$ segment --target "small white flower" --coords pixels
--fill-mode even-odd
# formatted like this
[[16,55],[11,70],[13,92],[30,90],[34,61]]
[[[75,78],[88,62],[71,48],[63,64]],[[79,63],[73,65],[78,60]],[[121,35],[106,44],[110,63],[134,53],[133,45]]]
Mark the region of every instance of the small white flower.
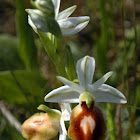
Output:
[[82,101],[86,101],[87,105],[90,106],[92,101],[99,102],[106,102],[117,103],[122,104],[127,103],[126,97],[119,91],[113,87],[103,83],[112,75],[112,71],[107,73],[101,78],[94,83],[92,84],[93,77],[95,68],[95,61],[93,57],[85,56],[85,57],[79,60],[78,61],[76,66],[78,79],[79,80],[79,84],[73,83],[75,82],[70,81],[63,77],[59,76],[57,77],[61,82],[65,84],[65,86],[60,87],[52,91],[46,95],[44,99],[45,99],[46,102],[55,102],[60,103],[58,102],[71,103],[77,103]]
[[[48,0],[42,0],[44,4],[46,4],[47,5],[41,6],[37,3],[41,2],[41,0],[37,0],[36,5],[36,7],[39,9],[29,9],[25,10],[29,13],[28,20],[28,21],[31,27],[36,31],[38,29],[43,30],[41,31],[47,32],[50,30],[48,29],[47,29],[49,25],[46,25],[46,21],[44,20],[45,16],[47,19],[47,14],[49,15],[54,14],[54,19],[56,20],[60,27],[61,31],[64,36],[67,36],[75,34],[81,31],[89,22],[90,18],[88,16],[70,17],[69,16],[73,13],[76,8],[76,6],[75,5],[64,10],[65,11],[59,12],[60,4],[60,0],[49,0],[49,3]],[[46,12],[44,12],[45,10],[46,7]],[[47,4],[50,4],[50,6],[48,5]],[[53,10],[54,12],[51,11]],[[53,3],[53,7],[52,5]],[[41,13],[43,14],[40,14]]]

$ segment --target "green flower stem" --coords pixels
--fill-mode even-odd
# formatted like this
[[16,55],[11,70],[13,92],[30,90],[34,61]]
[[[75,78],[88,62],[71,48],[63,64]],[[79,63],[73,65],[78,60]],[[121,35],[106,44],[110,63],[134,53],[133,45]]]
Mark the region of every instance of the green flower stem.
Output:
[[63,60],[61,54],[57,53],[57,48],[59,47],[55,45],[58,44],[54,41],[56,41],[55,37],[53,37],[53,36],[49,34],[49,36],[48,36],[43,32],[39,30],[38,29],[38,33],[40,38],[44,45],[44,47],[48,55],[54,64],[55,64],[56,68],[60,74],[62,76],[67,78],[67,76],[64,65]]
[[24,63],[27,70],[30,70],[37,67],[37,51],[34,41],[32,33],[32,29],[31,28],[28,24],[28,16],[26,12],[25,11],[26,7],[25,2],[25,0],[15,0],[17,9],[16,10],[16,20],[17,30],[19,41],[19,53]]
[[66,78],[68,78],[67,74],[65,70],[65,67],[63,59],[62,48],[62,43],[61,38],[54,37],[52,38],[53,40],[51,41],[54,41],[54,45],[56,49],[56,54],[59,61],[57,62],[59,63],[56,63],[57,68],[60,74]]
[[69,80],[71,80],[71,81],[75,79],[76,79],[76,71],[74,62],[71,50],[69,46],[67,44],[66,49],[65,53],[66,52],[65,56],[66,70]]

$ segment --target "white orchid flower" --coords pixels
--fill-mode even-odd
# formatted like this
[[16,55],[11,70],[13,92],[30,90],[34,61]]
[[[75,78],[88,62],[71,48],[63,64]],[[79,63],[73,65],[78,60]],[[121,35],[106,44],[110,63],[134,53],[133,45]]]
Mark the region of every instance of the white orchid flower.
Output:
[[[25,10],[29,13],[28,20],[28,21],[31,27],[37,32],[37,29],[39,29],[45,32],[49,31],[46,28],[46,22],[43,18],[44,15],[44,19],[46,14],[51,15],[51,14],[54,15],[54,19],[56,20],[60,27],[62,34],[62,35],[67,36],[75,34],[79,32],[88,24],[90,19],[89,16],[70,17],[69,16],[73,13],[76,8],[76,5],[73,6],[68,8],[61,12],[59,12],[60,4],[60,0],[36,0],[35,3],[35,4],[38,9],[27,9]],[[53,7],[52,5],[53,3]],[[52,24],[51,22],[50,24]]]
[[101,78],[94,83],[92,84],[93,77],[95,68],[95,61],[93,57],[85,56],[85,57],[79,60],[78,61],[76,66],[78,79],[79,80],[79,84],[77,84],[63,77],[59,76],[57,77],[65,86],[60,87],[52,91],[46,95],[44,99],[45,99],[46,102],[55,102],[77,103],[82,101],[86,101],[88,107],[89,106],[90,106],[92,102],[92,101],[97,102],[106,102],[117,103],[122,104],[127,103],[126,97],[119,91],[113,87],[103,83],[112,75],[112,71],[107,73]]

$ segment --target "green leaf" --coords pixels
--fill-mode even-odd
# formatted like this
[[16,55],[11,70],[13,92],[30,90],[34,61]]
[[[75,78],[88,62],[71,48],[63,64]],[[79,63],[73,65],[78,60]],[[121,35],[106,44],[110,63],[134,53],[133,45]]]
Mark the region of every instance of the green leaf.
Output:
[[73,58],[70,47],[68,45],[66,48],[66,71],[69,78],[69,80],[74,80],[76,77],[76,72]]
[[50,16],[46,15],[42,18],[44,18],[48,31],[49,32],[56,36],[57,37],[62,37],[61,29],[60,29],[59,25],[55,19]]
[[[26,99],[24,95],[25,94],[27,96],[33,101],[35,102],[39,101],[37,102],[41,101],[39,100],[43,101],[43,98],[45,94],[44,91],[45,90],[44,88],[46,85],[46,81],[41,77],[39,73],[35,72],[31,72],[22,70],[16,70],[18,71],[13,71],[14,75],[15,75],[16,79],[15,81],[15,79],[12,75],[10,71],[0,72],[0,99],[5,99],[7,102],[15,104],[14,103],[22,104],[27,103]],[[22,88],[22,90],[18,85],[19,84]],[[16,80],[19,82],[17,84]],[[22,93],[24,92],[24,94]]]
[[37,66],[37,50],[35,45],[34,40],[32,33],[32,29],[31,28],[28,24],[28,16],[26,12],[25,11],[26,7],[25,0],[15,0],[16,4],[16,20],[17,30],[19,41],[19,52],[22,59],[25,65],[26,69],[30,70],[36,68]]
[[23,69],[24,67],[24,66],[19,56],[17,48],[18,48],[18,41],[16,37],[9,35],[5,34],[1,34],[3,35],[0,35],[0,71],[9,70],[7,69],[11,70],[18,69]]

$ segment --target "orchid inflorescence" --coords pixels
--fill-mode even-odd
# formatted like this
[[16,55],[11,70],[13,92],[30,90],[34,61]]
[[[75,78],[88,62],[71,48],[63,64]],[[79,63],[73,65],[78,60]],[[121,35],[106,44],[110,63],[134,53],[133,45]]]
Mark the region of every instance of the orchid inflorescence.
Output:
[[[69,16],[73,13],[76,8],[76,5],[73,6],[68,8],[61,12],[59,12],[60,2],[60,0],[37,0],[34,2],[32,1],[37,9],[26,9],[29,15],[29,23],[33,29],[37,31],[37,29],[38,29],[44,32],[49,32],[57,36],[58,35],[59,37],[60,33],[61,32],[62,32],[62,35],[66,36],[75,34],[82,30],[89,22],[89,16],[70,17]],[[51,28],[53,28],[58,28],[55,30]],[[59,26],[60,28],[61,31],[60,32],[59,30]],[[57,33],[56,31],[57,29]],[[58,33],[59,32],[59,35]]]
[[[95,59],[89,56],[85,56],[77,61],[76,67],[77,79],[72,81],[69,80],[61,76],[57,76],[57,79],[61,81],[65,85],[53,90],[45,96],[44,100],[47,102],[59,103],[61,111],[51,109],[44,105],[39,105],[38,109],[47,113],[39,113],[34,115],[26,121],[24,123],[22,126],[23,130],[23,136],[31,140],[41,140],[50,139],[56,136],[59,130],[59,140],[67,140],[67,130],[65,126],[65,121],[70,121],[70,125],[68,131],[68,136],[75,140],[100,140],[105,138],[106,127],[103,115],[101,110],[94,105],[98,102],[106,102],[123,104],[127,103],[126,97],[118,90],[110,85],[104,84],[109,77],[114,73],[110,72],[107,73],[97,81],[93,83],[93,79],[95,68]],[[49,38],[49,33],[57,37],[71,35],[75,34],[82,30],[88,23],[90,18],[88,16],[74,17],[68,17],[73,13],[77,6],[73,6],[59,13],[60,0],[36,0],[31,3],[38,9],[25,9],[28,13],[28,21],[31,26],[37,33],[40,31],[45,33]],[[69,103],[80,103],[72,110]]]

